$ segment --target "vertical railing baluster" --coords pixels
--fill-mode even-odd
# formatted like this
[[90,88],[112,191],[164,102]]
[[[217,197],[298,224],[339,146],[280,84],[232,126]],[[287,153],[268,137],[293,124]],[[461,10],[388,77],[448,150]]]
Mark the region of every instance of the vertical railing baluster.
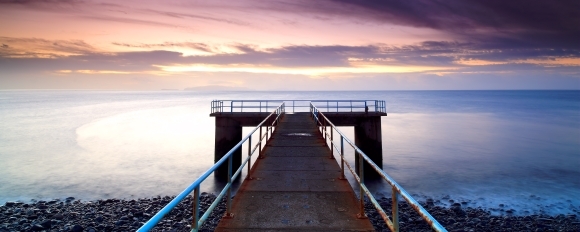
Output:
[[330,130],[330,134],[331,146],[331,154],[330,158],[333,159],[334,159],[334,148],[333,133],[334,130],[331,126]]
[[364,102],[365,108],[365,112],[368,113],[368,108],[367,101]]
[[233,215],[231,212],[231,207],[232,189],[232,185],[231,187],[232,181],[232,159],[233,155],[230,155],[228,158],[228,185],[229,185],[226,202],[226,208],[225,217],[232,217]]
[[248,140],[248,166],[247,175],[246,179],[250,180],[252,179],[250,171],[251,171],[251,161],[252,163],[251,155],[252,141],[252,137],[250,136]]
[[362,156],[362,154],[358,153],[355,149],[355,156],[358,155],[359,161],[359,172],[360,184],[359,188],[360,200],[360,211],[358,215],[359,218],[366,218],[366,217],[364,209],[364,191],[362,186],[364,185],[364,166],[363,164],[364,160]]
[[262,131],[262,127],[260,124],[259,131],[259,154],[258,158],[261,159],[263,159],[262,150],[262,144],[263,136]]
[[341,143],[340,141],[341,148],[340,152],[341,160],[341,179],[347,179],[345,178],[344,165],[344,139],[341,133]]
[[327,145],[327,131],[326,120],[323,120],[324,128],[323,126],[324,135],[325,145]]
[[393,185],[392,190],[392,221],[395,232],[398,232],[399,230],[399,226],[398,199],[398,195],[397,191]]
[[199,217],[200,209],[199,205],[200,189],[198,185],[194,190],[193,196],[193,201],[192,205],[193,211],[193,217],[191,227],[193,231],[198,231],[199,229]]

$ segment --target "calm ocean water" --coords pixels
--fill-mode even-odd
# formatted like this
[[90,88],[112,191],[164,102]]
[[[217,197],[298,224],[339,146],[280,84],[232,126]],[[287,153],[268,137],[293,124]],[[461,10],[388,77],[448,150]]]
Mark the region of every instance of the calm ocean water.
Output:
[[[0,202],[20,200],[65,198],[71,196],[85,200],[105,198],[133,198],[178,194],[213,163],[214,121],[209,115],[211,99],[377,99],[386,101],[388,116],[382,119],[384,155],[384,169],[409,192],[421,198],[426,196],[440,198],[449,195],[451,199],[469,201],[470,206],[482,206],[496,208],[502,203],[520,213],[544,211],[548,213],[568,213],[580,210],[580,91],[395,91],[333,92],[200,92],[174,91],[140,92],[106,91],[0,91]],[[212,180],[202,186],[205,191],[214,191],[216,182]],[[387,195],[387,191],[374,185],[374,193]],[[353,129],[346,127],[342,130],[352,138]]]

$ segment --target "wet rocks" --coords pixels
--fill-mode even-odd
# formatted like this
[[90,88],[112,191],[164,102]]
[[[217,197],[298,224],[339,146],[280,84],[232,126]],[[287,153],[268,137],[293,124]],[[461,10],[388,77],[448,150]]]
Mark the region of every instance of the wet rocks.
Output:
[[[129,200],[113,199],[98,200],[91,202],[82,202],[70,196],[64,200],[38,201],[33,201],[27,204],[19,202],[8,202],[0,208],[0,232],[11,231],[72,231],[76,232],[85,231],[134,231],[138,229],[170,201],[174,197],[166,196],[162,197]],[[156,226],[153,231],[191,231],[190,225],[192,220],[191,206],[193,202],[188,198],[183,201]],[[225,202],[220,202],[203,226],[201,231],[213,231],[225,209]],[[215,200],[216,196],[207,193],[200,197],[201,213],[202,215],[210,204]]]
[[[517,216],[510,214],[500,216],[492,215],[489,210],[482,208],[463,207],[466,204],[454,203],[446,195],[443,200],[452,203],[449,207],[439,206],[434,204],[434,200],[429,198],[424,202],[419,202],[431,215],[449,231],[580,231],[580,221],[578,221],[575,214],[553,216],[545,215],[529,215]],[[406,202],[399,202],[399,211],[400,231],[432,231],[426,221],[421,218]],[[389,231],[382,218],[374,214],[375,210],[373,205],[367,202],[365,205],[365,209],[374,227],[378,231]],[[385,211],[390,212],[392,202],[390,198],[382,198],[378,202]],[[387,214],[391,217],[390,213]]]
[[[7,202],[4,206],[0,206],[0,232],[9,231],[83,231],[87,232],[106,231],[134,231],[139,228],[169,202],[173,197],[166,196],[131,200],[111,199],[83,202],[71,197],[64,200],[35,201],[31,203],[13,202]],[[468,207],[467,202],[451,201],[450,197],[446,195],[445,199],[437,199],[427,198],[425,202],[419,202],[425,209],[449,231],[580,231],[580,222],[577,214],[559,215],[527,215],[517,216],[509,213],[501,216],[492,215],[489,209]],[[192,218],[191,209],[192,200],[188,198],[183,201],[172,211],[155,227],[153,231],[189,231]],[[432,231],[427,223],[407,203],[399,202],[399,218],[401,231]],[[210,215],[200,231],[213,231],[225,211],[225,202],[222,201]],[[371,204],[367,202],[365,209],[368,217],[377,231],[389,231],[383,220]],[[202,193],[200,198],[201,216],[215,199],[215,194]],[[377,201],[390,216],[392,199],[383,197]],[[443,201],[451,203],[449,207],[442,205]]]

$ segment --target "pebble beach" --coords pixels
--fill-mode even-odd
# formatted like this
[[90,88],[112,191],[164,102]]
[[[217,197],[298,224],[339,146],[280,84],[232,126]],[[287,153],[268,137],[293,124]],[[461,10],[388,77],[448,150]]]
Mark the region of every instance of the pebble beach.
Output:
[[[92,232],[101,231],[135,231],[164,206],[174,198],[166,195],[151,198],[131,199],[107,199],[92,201],[83,201],[72,197],[47,201],[13,202],[6,202],[0,209],[0,232],[9,231],[71,231],[75,232],[84,231]],[[459,202],[453,203],[449,206],[441,206],[437,204],[443,199],[428,199],[419,203],[437,220],[449,231],[580,231],[580,221],[577,214],[543,215],[539,214],[523,215],[514,215],[509,210],[503,215],[493,215],[490,210],[483,208],[470,208]],[[190,231],[192,199],[188,198],[183,201],[156,226],[154,231]],[[406,203],[402,202],[399,205],[400,214],[399,218],[401,231],[432,231],[427,223]],[[213,231],[225,211],[225,202],[222,201],[202,226],[201,231]],[[389,231],[382,219],[369,202],[365,206],[367,214],[376,231]],[[202,214],[216,198],[214,194],[202,193],[200,202]],[[383,197],[377,200],[385,210],[391,209],[391,199]]]

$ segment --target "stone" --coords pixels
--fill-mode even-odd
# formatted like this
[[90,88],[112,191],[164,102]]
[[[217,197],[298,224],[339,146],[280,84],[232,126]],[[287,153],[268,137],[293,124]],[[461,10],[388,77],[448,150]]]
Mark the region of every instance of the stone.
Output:
[[41,223],[40,224],[41,226],[46,229],[50,229],[52,224],[52,221],[50,220],[45,220]]
[[6,202],[5,205],[7,207],[12,207],[16,205],[16,203],[14,202]]
[[55,214],[51,217],[54,219],[61,220],[65,217],[61,214],[59,213]]
[[42,226],[38,224],[34,224],[31,229],[33,231],[41,231],[46,229]]
[[70,232],[82,232],[84,229],[82,226],[78,225],[74,225],[70,230]]

